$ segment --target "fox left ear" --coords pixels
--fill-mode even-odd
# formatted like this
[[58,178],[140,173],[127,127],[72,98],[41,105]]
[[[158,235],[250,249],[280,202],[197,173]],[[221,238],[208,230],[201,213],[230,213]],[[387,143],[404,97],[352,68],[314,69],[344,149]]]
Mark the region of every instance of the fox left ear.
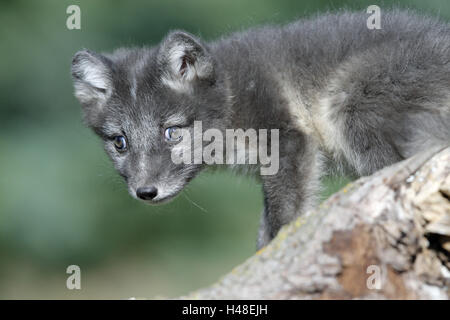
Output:
[[193,87],[194,81],[208,81],[212,82],[214,79],[214,63],[212,57],[205,46],[197,39],[194,36],[182,31],[174,31],[166,37],[162,44],[158,55],[158,59],[164,70],[161,81],[176,91],[189,92]]
[[102,112],[107,101],[111,95],[112,91],[112,62],[104,56],[88,50],[83,50],[76,53],[72,61],[72,69],[71,67],[75,95],[81,104],[83,109],[84,118],[88,125],[94,127]]

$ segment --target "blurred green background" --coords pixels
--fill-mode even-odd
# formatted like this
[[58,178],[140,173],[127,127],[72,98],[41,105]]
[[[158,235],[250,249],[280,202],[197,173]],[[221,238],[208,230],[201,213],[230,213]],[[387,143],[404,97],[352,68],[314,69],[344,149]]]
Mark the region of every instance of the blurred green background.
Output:
[[[202,174],[172,203],[156,207],[147,206],[132,199],[104,153],[100,141],[81,124],[80,108],[73,95],[70,74],[71,57],[80,48],[89,48],[98,51],[108,51],[120,46],[156,44],[170,29],[184,29],[210,40],[222,35],[254,25],[269,22],[286,22],[318,12],[346,7],[362,10],[373,3],[385,7],[395,2],[387,1],[264,0],[228,0],[78,1],[53,0],[33,1],[1,0],[0,6],[0,299],[33,298],[51,298],[70,299],[87,298],[172,297],[209,284],[253,253],[262,201],[260,186],[256,181],[224,172]],[[395,1],[398,5],[432,12],[450,18],[450,2],[446,0]],[[81,30],[67,30],[66,25],[66,7],[75,3],[81,7]],[[66,267],[73,264],[81,266],[81,290],[67,290],[66,285]],[[347,179],[326,179],[324,197],[338,189]]]

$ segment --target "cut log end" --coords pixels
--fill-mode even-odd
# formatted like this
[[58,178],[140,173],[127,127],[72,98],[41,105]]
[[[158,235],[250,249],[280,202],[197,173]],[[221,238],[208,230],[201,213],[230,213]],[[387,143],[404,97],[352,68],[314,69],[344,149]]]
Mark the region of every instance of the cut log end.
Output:
[[369,177],[362,178],[350,184],[324,202],[317,208],[284,227],[269,245],[232,271],[211,287],[199,290],[181,298],[194,299],[425,299],[449,299],[450,292],[450,148],[426,152],[384,169]]

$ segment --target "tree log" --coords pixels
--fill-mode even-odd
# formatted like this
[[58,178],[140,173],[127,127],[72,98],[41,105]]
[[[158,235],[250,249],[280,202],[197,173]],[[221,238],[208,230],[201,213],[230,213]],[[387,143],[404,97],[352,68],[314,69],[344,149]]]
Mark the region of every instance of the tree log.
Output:
[[314,210],[307,213],[283,228],[272,242],[210,287],[189,294],[181,299],[449,299],[450,292],[450,148],[432,150],[388,167],[368,177],[364,177],[348,185]]

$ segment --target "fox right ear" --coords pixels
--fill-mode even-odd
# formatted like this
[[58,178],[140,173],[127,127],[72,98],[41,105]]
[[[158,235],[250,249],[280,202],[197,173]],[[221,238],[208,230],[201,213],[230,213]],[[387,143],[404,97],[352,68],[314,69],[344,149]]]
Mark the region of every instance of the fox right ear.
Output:
[[176,91],[183,92],[189,92],[192,88],[192,84],[198,80],[206,80],[212,83],[215,75],[214,70],[214,61],[208,49],[194,36],[183,31],[173,31],[163,41],[159,50],[158,60],[165,71],[161,79],[162,83],[167,85]]
[[111,71],[112,62],[104,56],[87,50],[83,50],[76,53],[73,58],[71,70],[74,83],[75,95],[82,105],[87,119],[94,118],[101,110],[105,103],[111,95],[112,91],[112,69]]

